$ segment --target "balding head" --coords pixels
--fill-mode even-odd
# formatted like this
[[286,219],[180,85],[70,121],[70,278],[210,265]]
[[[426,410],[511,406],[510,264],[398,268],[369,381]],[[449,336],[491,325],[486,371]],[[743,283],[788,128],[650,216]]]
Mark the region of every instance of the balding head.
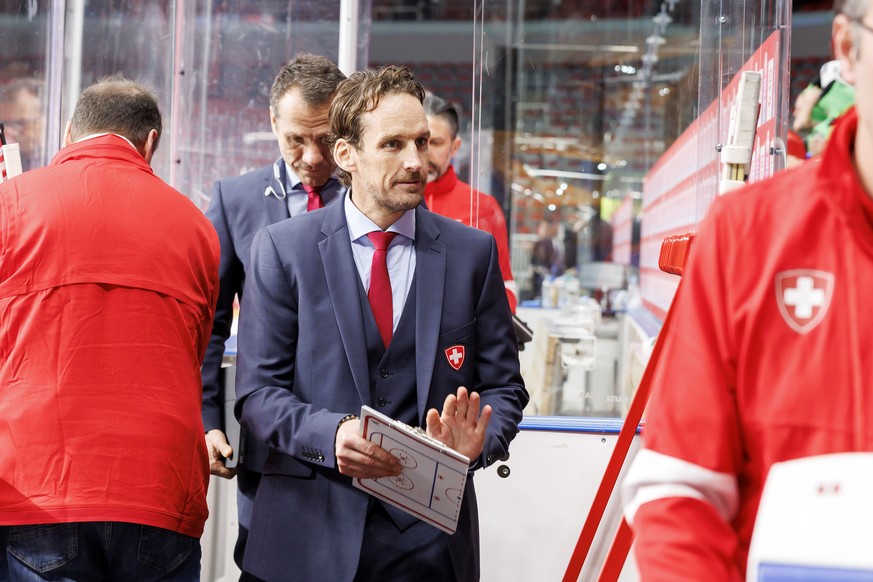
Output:
[[162,129],[162,120],[156,97],[150,90],[119,75],[105,78],[84,90],[78,101],[73,114],[70,127],[70,136],[74,142],[89,135],[101,133],[115,133],[126,138],[145,156],[146,144],[151,130],[157,131],[153,142],[152,151],[156,150]]

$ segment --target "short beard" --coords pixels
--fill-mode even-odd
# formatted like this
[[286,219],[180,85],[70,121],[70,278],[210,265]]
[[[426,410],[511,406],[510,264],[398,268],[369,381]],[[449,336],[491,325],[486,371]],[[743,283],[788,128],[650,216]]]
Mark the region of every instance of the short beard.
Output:
[[[368,193],[370,198],[376,202],[383,209],[389,212],[404,212],[416,208],[422,201],[423,197],[424,185],[422,185],[421,191],[417,193],[405,193],[402,195],[383,194],[383,192],[377,188],[370,188]],[[410,176],[409,179],[419,178],[419,176]]]
[[422,201],[422,193],[410,193],[400,197],[384,196],[378,195],[375,199],[384,210],[391,212],[404,212],[416,208]]

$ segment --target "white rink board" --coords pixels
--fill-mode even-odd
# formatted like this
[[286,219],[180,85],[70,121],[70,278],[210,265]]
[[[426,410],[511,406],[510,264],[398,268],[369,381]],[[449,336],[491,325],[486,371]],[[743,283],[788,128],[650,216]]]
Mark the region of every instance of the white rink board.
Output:
[[[476,472],[474,480],[479,505],[480,523],[482,582],[550,582],[562,579],[617,439],[617,434],[595,434],[583,432],[529,430],[523,429],[510,446],[510,460],[492,465],[486,470]],[[590,551],[604,558],[612,538],[598,534]],[[633,560],[630,556],[620,578],[621,582],[636,582],[639,578]],[[617,528],[619,515],[614,496],[603,519]],[[596,580],[599,568],[591,567],[590,556],[578,580]],[[500,478],[496,470],[502,464],[511,468],[508,478]],[[638,445],[638,435],[631,449],[632,455]],[[583,423],[584,419],[566,419]]]

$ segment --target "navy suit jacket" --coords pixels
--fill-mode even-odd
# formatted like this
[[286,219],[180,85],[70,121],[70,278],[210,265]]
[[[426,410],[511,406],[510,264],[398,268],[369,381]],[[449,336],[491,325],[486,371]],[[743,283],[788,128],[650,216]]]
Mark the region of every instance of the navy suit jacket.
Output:
[[[284,180],[284,173],[277,179],[272,164],[239,176],[220,180],[213,185],[211,202],[205,214],[218,232],[221,251],[219,269],[219,294],[212,331],[201,372],[203,387],[202,416],[205,432],[216,428],[225,431],[224,407],[224,390],[220,375],[222,360],[232,323],[234,296],[242,296],[246,273],[249,267],[251,242],[256,233],[264,227],[289,218],[287,200],[265,192],[270,187],[275,194],[285,191],[279,180]],[[259,471],[267,450],[253,439],[247,439],[245,468]],[[325,205],[336,199],[342,188],[325,189],[322,195]]]
[[[361,284],[354,262],[342,201],[267,228],[258,233],[252,246],[252,262],[242,307],[239,337],[236,414],[246,428],[271,446],[254,510],[244,570],[266,580],[353,580],[358,563],[369,497],[336,470],[334,441],[338,423],[346,414],[359,414],[362,403],[372,406],[366,349]],[[462,385],[477,391],[494,410],[480,458],[472,460],[471,469],[484,467],[505,456],[529,398],[520,375],[516,340],[493,236],[417,207],[416,214],[415,330],[418,421],[423,426],[427,409],[441,410],[446,397]],[[472,477],[466,488],[457,532],[445,537],[459,581],[478,578],[478,519]],[[458,343],[466,347],[465,364],[455,371],[443,351]]]

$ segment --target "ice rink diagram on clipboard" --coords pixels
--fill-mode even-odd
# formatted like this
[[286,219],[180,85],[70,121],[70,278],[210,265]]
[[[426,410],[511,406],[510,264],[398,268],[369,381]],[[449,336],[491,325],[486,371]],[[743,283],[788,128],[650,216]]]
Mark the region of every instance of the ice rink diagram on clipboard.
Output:
[[370,410],[362,410],[363,436],[395,455],[405,468],[399,476],[374,479],[354,479],[355,486],[408,512],[448,533],[455,531],[463,496],[469,462],[465,457],[402,423]]

